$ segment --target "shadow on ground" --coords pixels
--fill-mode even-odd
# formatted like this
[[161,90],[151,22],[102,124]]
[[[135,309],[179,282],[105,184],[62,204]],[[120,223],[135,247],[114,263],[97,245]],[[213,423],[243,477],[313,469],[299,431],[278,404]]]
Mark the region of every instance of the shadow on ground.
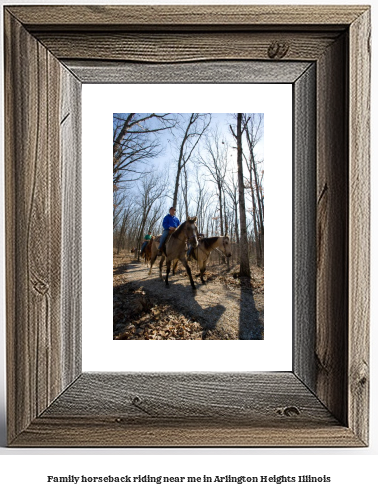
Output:
[[[196,282],[197,290],[193,291],[190,286],[189,280],[186,275],[170,276],[170,286],[167,288],[162,280],[158,276],[156,267],[150,277],[147,273],[147,267],[143,268],[139,262],[120,265],[113,273],[119,275],[125,273],[127,268],[127,287],[134,289],[143,288],[147,294],[146,300],[152,303],[143,305],[145,311],[155,303],[168,304],[200,324],[204,330],[215,330],[234,331],[240,340],[263,340],[263,325],[259,318],[259,313],[256,308],[251,284],[248,280],[238,289],[234,291],[227,290],[223,285],[214,283],[207,285]],[[114,295],[122,295],[122,285],[114,288]],[[207,336],[204,332],[203,339]],[[215,290],[213,286],[219,287]]]
[[239,318],[239,340],[263,340],[263,334],[264,328],[259,316],[259,312],[257,311],[253,295],[253,290],[249,279],[241,279],[241,294]]

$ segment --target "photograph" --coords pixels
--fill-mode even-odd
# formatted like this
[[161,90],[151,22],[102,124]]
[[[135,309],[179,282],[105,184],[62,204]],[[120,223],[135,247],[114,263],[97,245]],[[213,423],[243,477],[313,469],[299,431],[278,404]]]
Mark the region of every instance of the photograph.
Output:
[[[338,493],[340,484],[352,477],[353,460],[334,475],[331,467],[341,462],[327,455],[371,455],[377,451],[375,370],[370,353],[376,353],[373,312],[370,324],[370,265],[376,242],[370,246],[370,218],[376,208],[370,201],[370,136],[371,14],[369,6],[152,5],[14,6],[4,7],[4,255],[3,259],[6,367],[4,382],[4,442],[14,455],[39,448],[50,454],[82,448],[79,453],[123,453],[131,456],[117,466],[68,462],[60,468],[50,461],[26,483],[40,493],[42,482],[50,498],[55,477],[160,477],[168,465],[159,461],[159,453],[193,454],[189,468],[173,457],[172,477],[200,477],[248,477],[297,478],[302,491],[308,477],[325,478]],[[210,454],[278,455],[275,462],[266,456],[240,464],[209,463]],[[112,340],[236,340],[225,343],[183,344],[116,343]],[[281,459],[286,454],[318,454],[316,465]],[[155,453],[155,463],[138,465],[132,456]],[[360,464],[353,478],[355,490],[368,479]],[[242,348],[238,340],[262,340]],[[245,497],[261,492],[244,488]],[[201,465],[194,455],[205,453]],[[310,493],[332,496],[324,490]],[[113,180],[110,174],[113,146]]]
[[113,113],[113,340],[264,340],[264,113]]

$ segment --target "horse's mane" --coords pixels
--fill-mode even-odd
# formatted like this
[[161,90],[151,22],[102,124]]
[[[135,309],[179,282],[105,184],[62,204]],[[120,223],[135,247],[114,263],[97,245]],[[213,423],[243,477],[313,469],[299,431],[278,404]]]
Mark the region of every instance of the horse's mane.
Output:
[[219,237],[217,235],[216,237],[212,237],[204,238],[202,239],[205,249],[207,250],[212,247],[213,244],[217,241]]
[[180,226],[172,233],[172,237],[176,237],[180,235],[183,230],[184,227],[187,222],[192,223],[196,222],[194,218],[192,219],[187,220],[180,224]]
[[172,237],[176,237],[180,235],[186,223],[186,221],[182,223],[181,223],[176,230],[172,233]]

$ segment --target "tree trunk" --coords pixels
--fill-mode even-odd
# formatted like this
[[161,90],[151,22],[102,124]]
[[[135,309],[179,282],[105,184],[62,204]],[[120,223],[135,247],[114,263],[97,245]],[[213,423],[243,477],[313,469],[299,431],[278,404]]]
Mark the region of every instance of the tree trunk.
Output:
[[238,175],[239,197],[240,228],[240,277],[245,277],[250,278],[249,254],[248,249],[248,244],[246,220],[245,200],[244,191],[243,167],[242,160],[242,113],[237,113],[237,132],[236,136],[237,142],[237,155]]
[[218,184],[218,191],[219,205],[220,223],[220,235],[221,235],[225,234],[223,232],[223,212],[222,193],[222,189],[220,184]]
[[[263,265],[264,247],[264,220],[262,202],[262,198],[261,200],[262,195],[256,164],[254,155],[252,150],[252,165],[254,174],[256,190],[256,195],[258,208],[259,234],[259,245],[260,251],[259,266]],[[252,174],[251,176],[251,182],[252,180]]]
[[119,254],[121,249],[122,244],[125,237],[126,231],[127,216],[124,212],[124,214],[121,227],[119,230],[117,246],[117,254]]
[[123,126],[121,130],[115,140],[113,146],[113,167],[117,161],[117,157],[116,157],[118,152],[121,148],[121,144],[122,140],[126,134],[131,121],[135,114],[136,113],[130,113],[125,121]]
[[240,241],[239,238],[239,232],[238,215],[237,204],[236,201],[234,205],[235,221],[235,233],[237,245],[239,246]]
[[188,197],[188,185],[187,170],[185,165],[183,169],[184,181],[182,185],[182,191],[185,208],[185,210],[186,220],[189,216]]
[[257,266],[261,266],[262,262],[261,251],[262,253],[260,236],[261,234],[261,230],[258,218],[257,209],[256,204],[255,191],[253,187],[252,170],[250,170],[250,184],[252,201],[253,211],[253,219],[255,240],[256,260]]

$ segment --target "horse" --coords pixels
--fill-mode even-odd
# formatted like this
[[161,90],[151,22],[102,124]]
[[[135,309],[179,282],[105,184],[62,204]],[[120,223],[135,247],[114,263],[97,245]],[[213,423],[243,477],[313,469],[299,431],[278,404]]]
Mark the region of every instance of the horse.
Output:
[[[152,268],[158,256],[158,249],[161,235],[157,235],[159,236],[154,237],[154,239],[151,243],[151,253],[149,261],[147,264],[150,268],[147,275],[151,275],[152,271]],[[172,274],[175,275],[176,270],[178,263],[178,259],[177,259],[173,262],[172,269]],[[165,255],[162,255],[161,260],[163,266],[163,264],[165,260]],[[162,272],[160,270],[160,277],[163,281],[162,275]],[[173,231],[171,231],[172,235]]]
[[152,248],[153,242],[155,238],[154,236],[151,236],[151,238],[148,242],[144,250],[144,257],[146,265],[148,265],[151,259]]
[[212,250],[216,249],[220,249],[224,254],[227,258],[231,257],[230,241],[228,236],[221,236],[215,237],[204,238],[200,240],[198,244],[197,249],[192,249],[189,256],[193,256],[198,263],[200,270],[200,274],[201,282],[205,284],[203,276],[206,271],[206,264]]
[[[186,221],[181,224],[167,239],[163,248],[163,254],[160,261],[159,268],[160,278],[163,279],[162,274],[162,269],[164,261],[166,258],[167,265],[167,269],[165,282],[167,287],[169,286],[168,278],[170,271],[172,261],[175,267],[178,260],[182,263],[186,270],[193,290],[196,288],[192,277],[190,268],[187,262],[187,240],[191,241],[192,248],[197,248],[198,242],[197,237],[198,231],[195,223],[198,217],[188,217]],[[152,242],[152,246],[150,269],[148,274],[150,275],[152,271],[152,267],[157,257],[158,249],[158,245],[160,241],[160,235]]]

